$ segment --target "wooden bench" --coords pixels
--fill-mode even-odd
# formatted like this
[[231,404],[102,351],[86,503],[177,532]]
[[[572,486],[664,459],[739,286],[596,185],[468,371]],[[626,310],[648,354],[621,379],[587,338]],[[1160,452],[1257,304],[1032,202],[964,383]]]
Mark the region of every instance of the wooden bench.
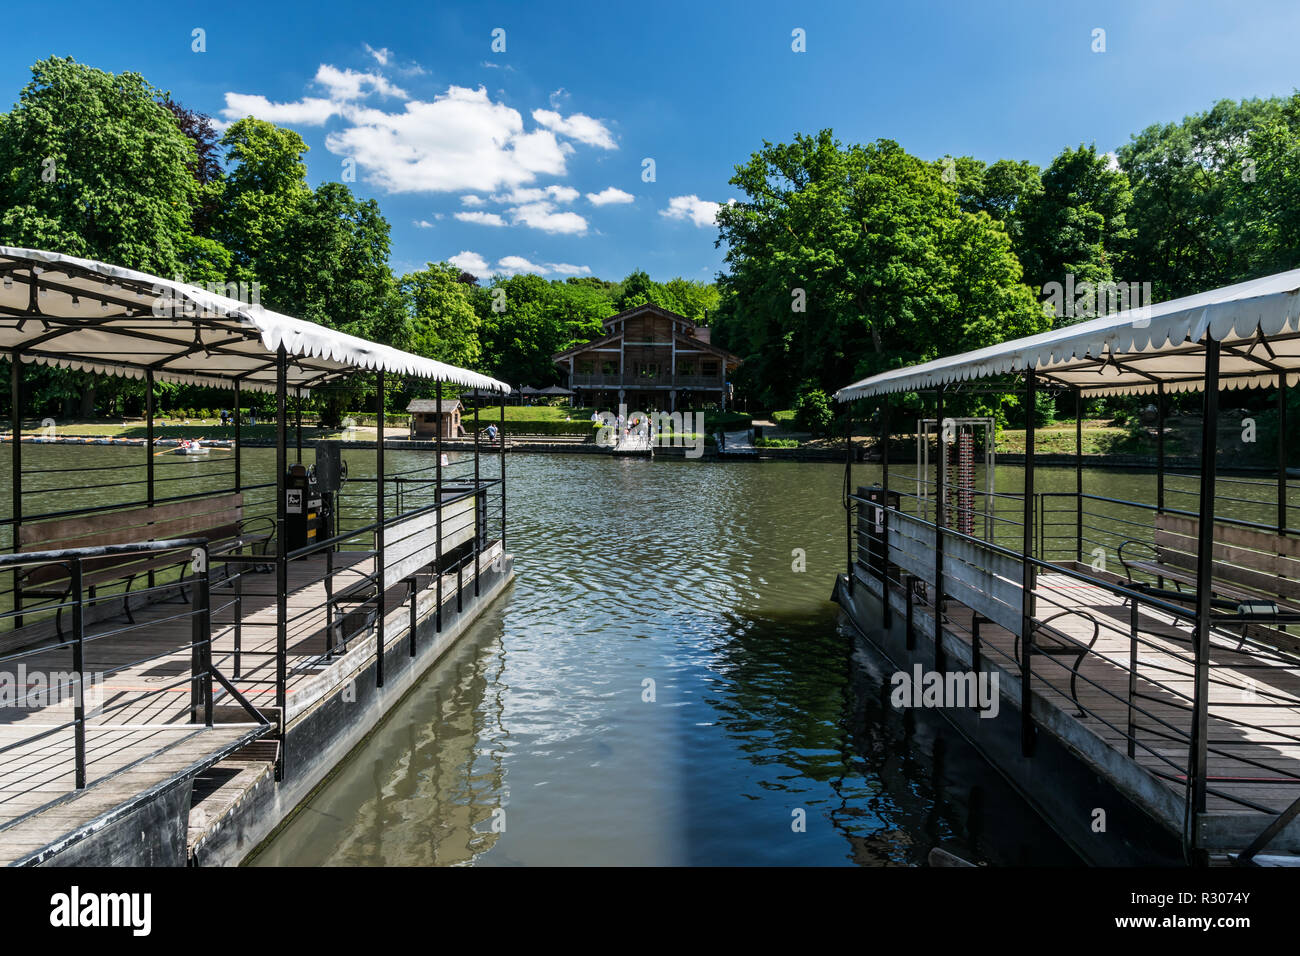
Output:
[[[210,553],[222,553],[260,544],[264,553],[273,533],[251,533],[243,513],[243,497],[240,492],[153,506],[22,524],[18,534],[19,552],[51,551],[171,539],[206,538]],[[184,587],[184,568],[191,556],[174,552],[145,552],[89,557],[82,562],[82,583],[92,599],[96,589],[110,583],[125,582],[122,607],[129,621],[134,623],[129,600],[134,579],[154,571],[181,566],[182,571],[176,587]],[[51,563],[22,569],[15,589],[20,597],[56,598],[62,603],[69,599],[72,582],[67,564]],[[56,630],[62,637],[62,607],[56,614]],[[268,517],[253,521],[267,521],[273,532],[274,522]]]
[[[1290,649],[1296,649],[1295,638],[1284,631],[1249,624],[1252,617],[1267,624],[1271,615],[1300,613],[1300,537],[1284,536],[1267,530],[1215,522],[1213,531],[1212,598],[1219,609],[1249,608],[1239,616],[1252,635],[1281,641]],[[1150,584],[1133,579],[1137,571],[1174,583],[1175,592],[1168,597],[1194,602],[1198,556],[1199,519],[1169,514],[1156,514],[1153,544],[1126,540],[1117,551],[1129,583],[1136,589],[1152,590]]]

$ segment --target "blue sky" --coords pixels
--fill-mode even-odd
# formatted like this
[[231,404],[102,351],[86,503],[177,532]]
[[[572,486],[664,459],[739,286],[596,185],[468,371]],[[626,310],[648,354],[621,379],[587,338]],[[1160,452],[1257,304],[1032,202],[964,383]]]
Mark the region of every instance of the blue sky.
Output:
[[[340,0],[293,4],[259,3],[119,5],[77,2],[10,5],[0,75],[0,101],[13,102],[36,59],[61,54],[109,71],[135,70],[191,108],[228,120],[250,112],[297,130],[309,144],[309,182],[345,179],[350,159],[356,193],[377,199],[393,228],[393,268],[404,273],[430,260],[453,259],[477,272],[536,270],[550,277],[589,273],[614,280],[639,267],[661,280],[675,275],[710,280],[721,264],[711,206],[732,198],[731,169],[763,143],[830,126],[844,142],[891,138],[921,157],[1024,158],[1044,165],[1065,146],[1091,142],[1108,151],[1148,124],[1177,120],[1220,99],[1290,94],[1300,83],[1292,42],[1300,32],[1300,4],[1283,2],[801,3],[423,3],[410,5]],[[792,51],[794,29],[804,30],[807,52]],[[194,29],[203,29],[206,52],[192,52]],[[1105,52],[1093,52],[1095,29],[1105,30]],[[493,30],[504,30],[505,52],[493,51]],[[646,158],[654,159],[654,182],[642,178]]]

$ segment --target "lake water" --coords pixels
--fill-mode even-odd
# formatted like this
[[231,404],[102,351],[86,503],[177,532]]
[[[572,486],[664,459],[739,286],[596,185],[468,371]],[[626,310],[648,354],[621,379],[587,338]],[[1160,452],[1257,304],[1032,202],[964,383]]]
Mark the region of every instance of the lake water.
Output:
[[[977,862],[1074,864],[1068,850],[936,715],[888,707],[881,662],[857,654],[829,593],[845,559],[842,466],[829,464],[667,462],[585,456],[515,455],[508,461],[509,545],[519,578],[254,859],[260,865],[818,864],[919,865],[936,844]],[[139,480],[144,449],[39,447],[25,449],[28,487],[50,489],[25,499],[27,513],[132,496],[103,482],[90,490],[56,491],[84,475],[56,469],[121,464],[114,480]],[[1107,497],[1152,500],[1155,480],[1148,474],[1088,470],[1086,490]],[[164,455],[159,467],[179,488],[222,487],[230,461],[173,462]],[[1132,509],[1100,504],[1095,535],[1113,541]],[[246,483],[272,479],[273,451],[245,451]],[[1073,489],[1072,469],[1043,469],[1038,490]],[[388,452],[391,472],[428,464],[422,453]],[[1170,479],[1172,503],[1195,508],[1189,479]],[[372,474],[373,451],[348,451],[352,475]],[[1269,520],[1268,489],[1251,488],[1262,504],[1239,506],[1242,514]],[[999,491],[1020,490],[1020,469],[998,467]],[[856,466],[855,484],[879,480],[878,466]],[[1060,520],[1073,526],[1073,503]]]

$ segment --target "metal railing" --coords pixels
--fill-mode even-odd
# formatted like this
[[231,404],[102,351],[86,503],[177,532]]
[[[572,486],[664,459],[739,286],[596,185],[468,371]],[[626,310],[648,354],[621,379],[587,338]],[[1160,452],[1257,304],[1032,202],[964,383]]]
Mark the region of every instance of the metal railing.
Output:
[[[1261,708],[1300,708],[1300,656],[1255,638],[1219,600],[1211,622],[1210,661],[1197,661],[1191,630],[1197,615],[1185,605],[1086,563],[1091,546],[1114,550],[1119,540],[1144,528],[1149,537],[1154,506],[1102,496],[1052,492],[1034,495],[1037,554],[1023,555],[1023,547],[1001,544],[999,526],[1022,535],[1024,521],[986,508],[992,532],[967,535],[945,524],[943,540],[968,547],[989,566],[999,558],[1030,569],[1030,581],[1050,573],[1065,583],[1059,587],[1034,586],[1029,619],[1008,602],[1000,626],[1012,641],[988,639],[994,621],[979,612],[949,613],[948,602],[970,585],[944,569],[936,587],[936,542],[932,496],[927,510],[920,494],[898,489],[927,479],[911,474],[895,482],[891,474],[890,496],[898,495],[898,507],[883,507],[857,493],[847,502],[858,511],[854,565],[904,593],[909,643],[913,611],[924,603],[950,633],[965,635],[977,670],[981,660],[997,662],[1022,680],[1022,705],[1034,695],[1071,702],[1076,714],[1150,773],[1183,791],[1185,850],[1196,846],[1194,802],[1208,798],[1267,815],[1273,822],[1238,858],[1246,862],[1300,812],[1300,798],[1278,811],[1254,794],[1281,786],[1295,786],[1300,797],[1300,759],[1285,765],[1275,759],[1278,747],[1300,746],[1300,734],[1250,717]],[[911,520],[928,529],[930,552],[924,552],[924,536],[910,538],[910,554],[899,550],[895,525]],[[1208,692],[1203,700],[1185,690],[1199,666],[1208,668]],[[1036,732],[1031,706],[1021,706],[1026,737]],[[1209,721],[1212,734],[1199,737],[1191,731],[1197,718]],[[1238,518],[1234,524],[1276,532],[1277,528]],[[1095,587],[1091,604],[1070,595]],[[1199,772],[1212,756],[1218,763],[1217,773]],[[1071,614],[1082,626],[1068,629],[1063,623]],[[1023,508],[1023,496],[999,496]],[[1016,580],[1016,602],[1024,590]],[[883,518],[884,534],[875,530]]]
[[[209,541],[203,537],[0,555],[0,570],[21,573],[35,569],[61,569],[65,574],[48,578],[43,591],[64,591],[63,595],[23,609],[11,609],[0,613],[0,621],[25,615],[38,620],[28,633],[29,641],[6,639],[18,648],[0,656],[0,667],[19,664],[18,673],[5,673],[22,692],[12,703],[14,707],[44,710],[71,700],[73,717],[0,744],[0,761],[7,752],[23,759],[24,750],[36,741],[56,737],[61,731],[69,731],[75,789],[85,789],[93,755],[88,751],[87,721],[141,705],[145,701],[187,685],[190,693],[189,723],[213,726],[214,681],[249,711],[255,722],[267,722],[213,665]],[[114,689],[113,698],[90,711],[87,706],[87,647],[117,641],[145,630],[189,621],[190,640],[179,645],[163,643],[157,653],[138,658],[116,661],[90,676],[98,685],[118,674],[171,658],[187,649],[190,654],[189,673],[157,683],[147,690]],[[171,555],[191,571],[190,577],[107,597],[87,584],[88,575],[119,562]],[[142,622],[89,621],[87,611],[107,601],[158,600],[165,592],[180,593],[184,609]],[[43,664],[36,690],[29,691],[26,680],[19,680],[32,662]],[[53,658],[67,651],[69,670],[53,670]],[[125,730],[143,722],[128,722],[114,727]],[[65,634],[61,621],[65,611],[70,624]],[[48,625],[50,617],[56,622],[53,636]],[[184,590],[191,592],[187,605],[184,600]]]

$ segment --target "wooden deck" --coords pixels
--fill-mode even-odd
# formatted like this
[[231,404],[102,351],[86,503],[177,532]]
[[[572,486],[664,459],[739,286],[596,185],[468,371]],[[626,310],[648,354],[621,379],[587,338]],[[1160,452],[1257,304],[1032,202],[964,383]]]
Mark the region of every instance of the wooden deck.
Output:
[[[1300,774],[1300,661],[1263,660],[1241,648],[1238,636],[1217,631],[1212,636],[1209,723],[1209,814],[1261,814],[1261,810],[1233,801],[1229,796],[1278,813],[1300,796],[1300,780],[1287,780],[1281,772]],[[1073,652],[1037,653],[1033,656],[1034,692],[1117,750],[1127,753],[1131,608],[1113,593],[1062,574],[1041,574],[1037,584],[1037,619],[1042,620],[1063,611],[1050,625],[1079,643]],[[1190,626],[1143,608],[1140,616],[1137,678],[1138,706],[1135,760],[1179,795],[1183,795],[1193,681]],[[986,619],[979,627],[983,660],[1018,676],[1016,634]],[[952,598],[945,605],[945,628],[970,645],[973,611]],[[1070,696],[1070,679],[1078,652],[1093,638],[1093,619],[1099,624],[1097,641],[1078,669],[1077,702]],[[1064,644],[1040,637],[1039,645]]]
[[[177,773],[212,764],[267,731],[217,684],[213,687],[217,722],[212,728],[190,722],[191,623],[188,603],[175,599],[134,609],[134,627],[121,614],[88,625],[84,659],[87,678],[87,787],[79,792],[74,787],[74,734],[71,698],[41,707],[0,707],[0,864],[16,860]],[[327,651],[323,555],[289,563],[287,719],[349,675],[358,654],[374,655],[373,627],[352,640],[345,655],[321,659]],[[212,589],[213,663],[257,709],[275,706],[276,642],[275,576],[273,572],[244,574],[239,663],[236,669],[233,590],[215,580]],[[409,632],[409,588],[396,582],[387,593],[386,647]],[[333,591],[337,593],[373,570],[373,558],[367,554],[341,552],[334,555]],[[69,648],[34,653],[21,661],[28,674],[70,672],[73,667]],[[436,589],[432,577],[417,596],[419,619],[433,613]],[[443,574],[443,601],[455,601],[457,573]],[[471,561],[459,577],[467,595],[472,594],[474,567]],[[501,551],[497,543],[479,559],[485,570]]]

